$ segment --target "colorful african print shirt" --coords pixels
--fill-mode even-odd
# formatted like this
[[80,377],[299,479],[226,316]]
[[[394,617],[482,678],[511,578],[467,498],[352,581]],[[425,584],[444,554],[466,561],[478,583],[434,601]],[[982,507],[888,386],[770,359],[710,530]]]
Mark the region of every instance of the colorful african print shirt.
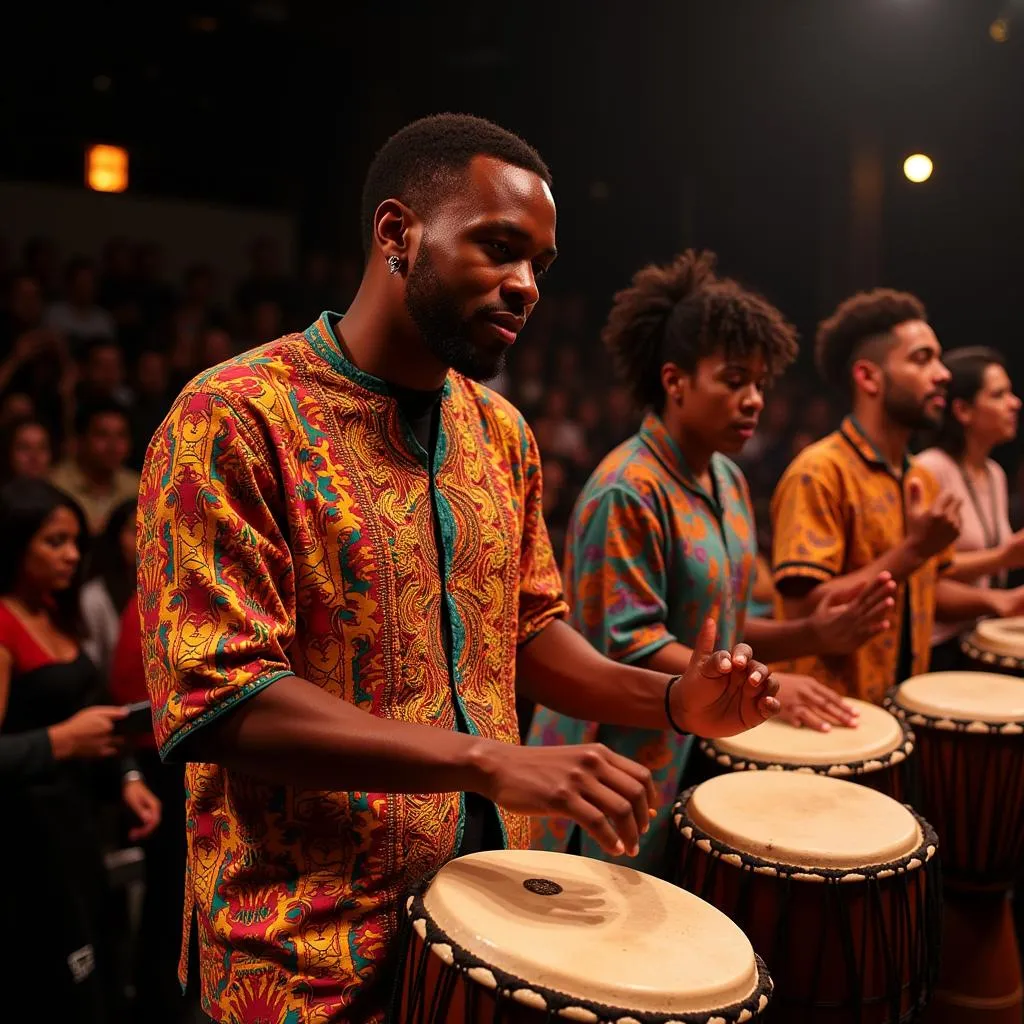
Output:
[[[852,417],[847,418],[838,430],[801,452],[783,475],[774,494],[771,509],[773,528],[773,575],[776,583],[797,578],[819,583],[863,569],[903,541],[905,534],[905,487],[913,477],[920,480],[926,503],[935,499],[939,488],[933,476],[907,459],[898,476]],[[880,704],[887,690],[896,683],[909,596],[909,671],[914,675],[928,671],[938,576],[952,561],[952,549],[925,563],[906,583],[899,585],[890,628],[850,655],[802,658],[779,668],[809,674],[844,694]],[[776,605],[780,618],[785,615],[781,597]]]
[[[445,384],[431,480],[428,457],[403,420],[384,382],[361,372],[343,357],[332,331],[336,315],[326,314],[303,334],[290,335],[213,369],[188,385],[150,445],[140,494],[140,599],[147,679],[161,752],[172,757],[180,741],[280,678],[294,674],[374,715],[452,730],[460,717],[468,731],[511,744],[519,742],[513,683],[517,648],[567,611],[541,511],[541,481],[537,448],[520,415],[503,398],[453,373]],[[196,910],[203,1008],[216,1022],[282,1024],[381,1020],[402,897],[412,883],[449,860],[460,844],[465,802],[460,794],[399,795],[377,792],[325,792],[278,786],[210,764],[189,764],[187,776],[188,857],[185,935]],[[503,837],[511,848],[528,846],[528,820],[502,812]],[[441,632],[440,600],[447,602],[451,626],[451,675]],[[439,516],[444,570],[442,579],[433,522]]]
[[[587,482],[572,515],[567,539],[565,577],[573,624],[601,652],[622,663],[637,664],[674,640],[692,647],[702,624],[711,615],[718,621],[718,646],[731,647],[741,634],[752,587],[756,552],[756,532],[746,481],[737,466],[719,453],[711,458],[712,495],[699,484],[659,417],[648,413],[639,432],[608,455]],[[538,745],[599,742],[651,769],[659,796],[658,813],[630,866],[656,873],[662,870],[671,809],[693,739],[667,730],[640,730],[577,720],[538,707],[527,742]],[[544,849],[565,850],[575,827],[569,819],[534,819],[533,844]],[[598,845],[583,833],[581,847],[587,856],[605,857]]]

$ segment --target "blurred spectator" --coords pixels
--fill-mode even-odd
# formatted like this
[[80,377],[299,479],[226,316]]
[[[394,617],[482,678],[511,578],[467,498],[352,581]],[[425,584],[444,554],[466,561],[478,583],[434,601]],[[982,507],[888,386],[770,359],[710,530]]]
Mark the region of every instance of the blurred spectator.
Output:
[[834,429],[838,420],[833,408],[833,402],[826,396],[822,394],[813,394],[815,385],[811,384],[805,391],[811,395],[802,402],[802,410],[798,422],[798,428],[808,434],[815,440],[822,438]]
[[250,247],[250,272],[237,288],[235,296],[236,306],[245,317],[253,313],[257,305],[266,302],[275,303],[282,314],[291,313],[295,299],[295,286],[283,270],[279,243],[273,237],[265,236],[255,240]]
[[216,303],[216,278],[213,271],[208,265],[192,265],[186,272],[183,296],[171,319],[169,347],[172,372],[179,378],[189,379],[195,373],[199,358],[200,337],[208,328],[223,327],[228,323],[227,313]]
[[132,431],[132,454],[129,460],[129,466],[137,471],[141,469],[146,449],[154,434],[169,410],[177,393],[171,386],[168,360],[164,353],[154,349],[140,351],[136,364],[134,384],[135,403],[131,411]]
[[129,416],[120,404],[109,400],[80,408],[76,414],[74,427],[75,448],[73,457],[62,462],[52,471],[51,481],[76,500],[84,512],[90,533],[95,537],[102,532],[112,511],[124,501],[138,498],[139,475],[125,467],[131,444]]
[[163,253],[159,245],[151,242],[146,242],[138,245],[135,252],[135,273],[144,324],[149,332],[168,321],[176,306],[177,298],[173,288],[164,281]]
[[[253,304],[247,316],[247,330],[241,346],[242,350],[247,350],[276,339],[284,333],[284,310],[278,301],[270,299],[261,299]],[[310,319],[314,319],[319,314],[315,314]]]
[[114,509],[101,535],[96,540],[87,565],[88,580],[81,591],[81,610],[84,629],[83,649],[100,671],[103,679],[109,679],[114,651],[117,644],[122,613],[134,596],[136,587],[135,520],[137,503],[134,498],[123,502]]
[[[203,332],[196,372],[215,366],[232,358],[237,354],[237,347],[228,331],[218,328],[211,328]],[[273,336],[265,340],[273,340]]]
[[299,327],[312,322],[322,312],[326,310],[343,313],[348,305],[347,299],[342,297],[336,275],[334,264],[328,255],[322,251],[314,250],[305,257],[302,275],[296,290],[295,308],[294,313],[298,322],[292,326]]
[[51,436],[45,424],[30,416],[15,420],[4,428],[0,436],[0,485],[15,479],[46,479],[51,471],[53,454]]
[[46,325],[61,333],[67,340],[73,352],[86,342],[96,338],[114,338],[116,333],[114,320],[111,314],[97,304],[97,285],[95,268],[89,259],[77,258],[69,262],[65,272],[63,298],[49,305],[45,317]]
[[22,392],[5,392],[0,400],[0,429],[5,429],[15,422],[22,419],[35,417],[35,404],[30,396]]
[[[144,841],[146,883],[137,945],[131,968],[135,992],[134,1020],[142,1024],[182,1024],[184,1001],[177,975],[186,864],[184,766],[180,764],[163,764],[157,754],[155,742],[151,734],[141,739],[136,755],[141,771],[163,807],[162,819],[156,830]],[[123,612],[111,669],[110,684],[113,698],[120,703],[131,703],[147,699],[140,616],[134,591]]]
[[18,272],[11,277],[5,290],[3,308],[0,312],[0,353],[6,354],[10,352],[18,338],[27,332],[36,330],[42,326],[45,307],[43,288],[38,278],[27,272]]
[[576,466],[585,466],[588,456],[585,436],[581,425],[570,417],[570,401],[569,394],[564,387],[551,387],[547,391],[543,407],[543,413],[535,427],[538,438],[545,437],[543,442],[538,441],[543,452],[571,461]]
[[514,355],[511,370],[514,386],[515,400],[525,416],[529,419],[539,408],[544,395],[545,385],[543,377],[544,361],[544,354],[540,347],[534,344],[528,343]]
[[56,245],[53,239],[42,236],[36,236],[27,240],[22,251],[22,262],[24,271],[39,281],[43,291],[44,300],[49,301],[56,298],[59,284],[59,259]]
[[79,353],[79,376],[77,388],[77,403],[83,405],[103,401],[115,401],[127,408],[131,407],[134,397],[126,382],[123,356],[120,346],[112,340],[99,338],[86,343]]
[[[17,923],[19,939],[31,953],[31,976],[7,987],[3,997],[6,1020],[33,1020],[39,1018],[39,1000],[45,1000],[47,1020],[102,1024],[114,1020],[117,1003],[109,897],[96,809],[103,779],[84,758],[115,760],[113,725],[120,712],[104,704],[104,689],[94,666],[82,652],[78,632],[79,541],[83,531],[82,515],[67,496],[44,481],[17,481],[0,489],[0,633],[0,690],[6,698],[0,708],[0,724],[5,735],[18,735],[48,729],[52,760],[43,778],[23,777],[20,784],[4,786],[4,816],[22,830],[24,842],[0,843],[0,877],[18,880],[5,893],[6,920]],[[133,837],[145,837],[159,824],[160,804],[128,763],[121,771],[123,800],[141,822]],[[91,744],[65,727],[89,707],[98,726]]]

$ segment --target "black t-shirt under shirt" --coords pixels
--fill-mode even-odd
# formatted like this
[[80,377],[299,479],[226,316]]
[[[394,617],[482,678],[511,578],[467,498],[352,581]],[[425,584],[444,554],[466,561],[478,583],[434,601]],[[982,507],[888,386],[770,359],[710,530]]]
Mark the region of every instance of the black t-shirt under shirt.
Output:
[[[390,389],[398,404],[403,416],[417,440],[432,461],[439,426],[441,390],[425,391],[402,388],[391,385]],[[504,844],[496,810],[491,802],[476,793],[467,793],[465,800],[466,810],[462,840],[458,852],[459,856],[483,850],[500,849]],[[452,660],[452,634],[449,610],[443,594],[440,593],[442,638],[449,667],[450,678],[454,678]],[[440,575],[444,579],[443,544],[438,517],[434,513],[433,520]],[[460,731],[469,731],[456,704],[456,724]]]

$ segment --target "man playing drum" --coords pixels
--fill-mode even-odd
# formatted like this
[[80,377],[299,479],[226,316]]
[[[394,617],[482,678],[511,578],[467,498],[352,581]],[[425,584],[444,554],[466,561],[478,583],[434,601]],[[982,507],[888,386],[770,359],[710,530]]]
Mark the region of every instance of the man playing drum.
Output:
[[836,589],[847,591],[852,583],[872,581],[881,571],[888,571],[899,586],[891,626],[851,655],[802,659],[793,670],[810,674],[845,694],[880,704],[891,685],[927,671],[934,621],[964,621],[982,616],[1016,614],[1022,595],[976,588],[944,577],[955,557],[951,546],[959,535],[960,503],[953,495],[941,494],[933,477],[909,459],[908,448],[913,431],[935,427],[944,414],[946,386],[951,376],[941,362],[941,348],[920,301],[912,295],[881,289],[848,298],[818,329],[815,358],[824,381],[834,389],[852,391],[852,412],[837,431],[801,452],[782,477],[772,500],[774,576],[784,618],[802,617]]
[[447,115],[416,122],[389,140],[370,168],[362,197],[366,273],[345,318],[327,312],[303,334],[290,335],[205,373],[187,386],[150,446],[140,496],[140,586],[147,678],[162,755],[189,761],[186,936],[196,915],[203,1010],[216,1021],[275,1024],[380,1021],[387,1000],[401,897],[420,879],[460,852],[528,845],[528,815],[568,814],[612,854],[635,852],[656,800],[649,771],[597,744],[540,748],[519,747],[515,691],[569,715],[658,730],[670,722],[706,737],[739,732],[778,712],[777,685],[745,645],[713,655],[715,622],[705,623],[684,677],[606,660],[562,619],[567,609],[541,513],[541,475],[536,443],[514,407],[476,382],[494,376],[539,297],[538,281],[555,259],[555,211],[547,168],[533,149],[509,132],[475,118]]

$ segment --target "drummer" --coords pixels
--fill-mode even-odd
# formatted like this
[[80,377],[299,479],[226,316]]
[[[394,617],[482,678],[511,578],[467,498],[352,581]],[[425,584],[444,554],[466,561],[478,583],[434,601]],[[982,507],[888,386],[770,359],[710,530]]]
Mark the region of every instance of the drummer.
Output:
[[[951,377],[948,387],[946,416],[931,438],[931,446],[918,456],[917,463],[932,472],[942,488],[961,498],[962,524],[949,577],[981,587],[1005,587],[1008,572],[1024,567],[1024,530],[1013,533],[1009,520],[1009,500],[1006,473],[990,456],[993,449],[1016,438],[1021,400],[1015,395],[1003,355],[991,348],[972,347],[955,350],[943,359]],[[972,626],[972,621],[947,623],[937,622],[932,637],[931,670],[951,670],[964,667],[958,637]]]
[[942,422],[951,375],[942,362],[941,348],[920,300],[907,293],[878,289],[850,297],[818,328],[815,359],[827,386],[852,397],[852,412],[837,431],[801,452],[783,475],[772,499],[774,577],[784,619],[802,619],[833,594],[888,571],[899,586],[896,609],[889,627],[853,653],[840,657],[802,659],[790,667],[813,674],[845,694],[879,704],[892,684],[928,670],[935,621],[959,622],[987,615],[1015,614],[1024,601],[1005,592],[973,587],[948,577],[956,559],[953,546],[960,534],[962,500],[956,493],[941,491],[934,477],[908,457],[908,444],[914,431],[934,429]]
[[413,123],[389,140],[370,167],[363,193],[366,270],[345,318],[326,312],[303,333],[288,335],[202,375],[186,387],[148,449],[140,498],[140,595],[148,683],[161,755],[188,762],[187,938],[196,915],[203,1010],[217,1022],[356,1021],[377,1024],[383,1015],[400,903],[409,886],[460,853],[528,844],[528,815],[568,811],[613,853],[633,853],[655,797],[647,769],[597,745],[539,750],[519,746],[515,690],[566,710],[659,729],[667,721],[709,736],[741,731],[778,711],[774,681],[748,648],[713,654],[714,622],[704,624],[699,655],[683,676],[620,665],[602,657],[566,623],[560,578],[543,521],[540,465],[535,441],[515,408],[478,382],[494,376],[539,298],[538,280],[555,260],[555,210],[548,169],[525,141],[480,118],[444,114]]
[[[586,484],[572,516],[567,541],[565,581],[574,624],[603,653],[621,662],[675,674],[686,670],[702,620],[711,615],[718,621],[721,644],[748,641],[764,659],[851,651],[889,624],[895,587],[884,574],[849,604],[835,594],[800,621],[782,623],[747,617],[755,567],[756,531],[746,479],[725,453],[737,453],[756,429],[766,387],[797,355],[795,330],[770,303],[716,272],[714,254],[690,250],[666,266],[647,266],[615,300],[603,337],[639,407],[648,410],[640,431],[604,459]],[[597,741],[651,769],[662,807],[653,829],[641,840],[640,868],[659,871],[670,811],[691,746],[689,739],[667,730],[624,728],[562,715],[541,706],[536,711],[527,742],[544,746]],[[855,723],[854,711],[828,688],[805,675],[777,676],[784,720],[821,729]],[[601,848],[564,816],[534,820],[534,845],[553,850],[577,849],[589,856],[602,856]]]

